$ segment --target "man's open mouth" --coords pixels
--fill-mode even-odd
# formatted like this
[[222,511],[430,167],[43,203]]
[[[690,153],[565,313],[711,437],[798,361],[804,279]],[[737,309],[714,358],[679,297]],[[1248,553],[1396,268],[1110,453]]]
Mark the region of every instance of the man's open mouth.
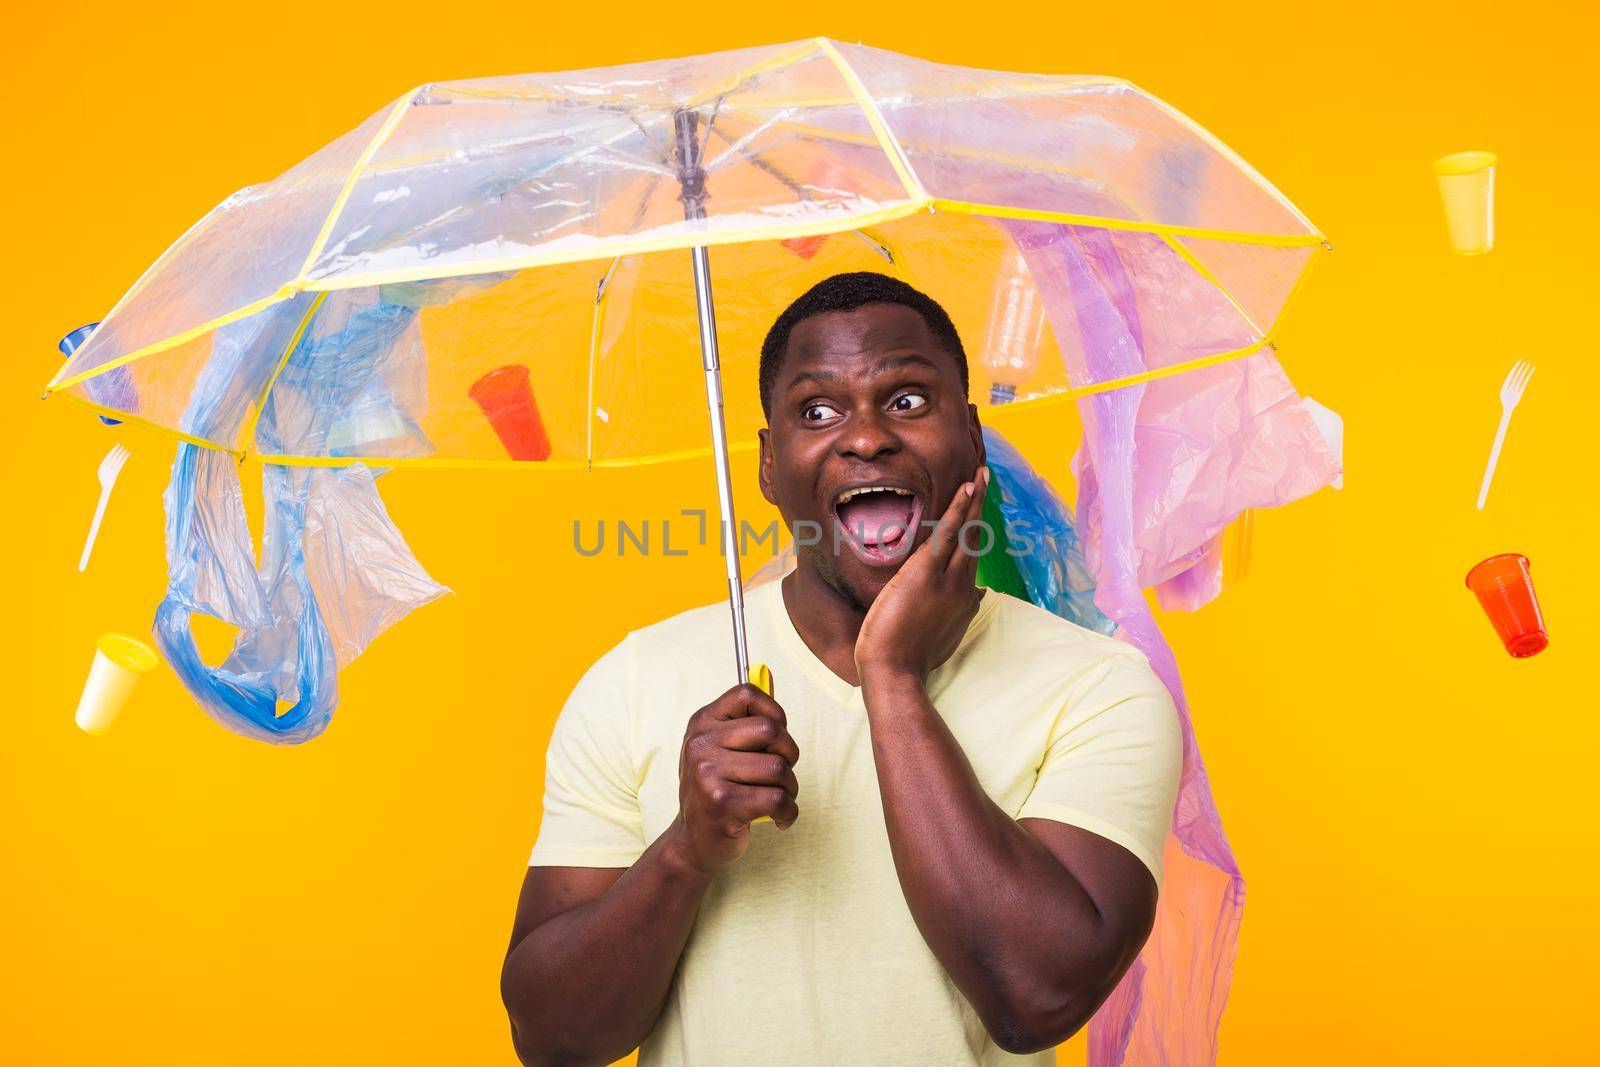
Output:
[[874,566],[899,563],[907,556],[915,540],[922,513],[921,498],[906,486],[890,483],[871,483],[848,487],[835,496],[834,509],[839,531],[838,540],[846,542],[861,559]]

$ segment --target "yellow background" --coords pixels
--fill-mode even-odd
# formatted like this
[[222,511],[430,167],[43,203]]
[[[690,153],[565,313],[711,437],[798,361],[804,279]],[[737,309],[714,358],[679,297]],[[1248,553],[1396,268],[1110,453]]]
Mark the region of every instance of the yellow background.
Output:
[[[630,13],[623,5],[336,5],[28,5],[7,19],[0,58],[9,88],[0,270],[9,344],[0,375],[6,712],[0,725],[0,1059],[32,1064],[511,1064],[496,978],[537,817],[544,745],[560,702],[585,666],[629,628],[719,595],[719,558],[577,558],[569,520],[661,517],[715,503],[709,467],[596,475],[401,471],[381,488],[423,563],[456,594],[413,615],[342,675],[343,703],[326,736],[286,750],[235,738],[203,717],[166,668],[145,681],[114,733],[90,738],[70,718],[96,633],[113,628],[146,634],[164,583],[161,502],[172,446],[137,428],[107,431],[79,408],[37,401],[61,333],[99,316],[190,222],[237,188],[271,177],[423,80],[581,67],[793,39],[821,32],[963,65],[1126,76],[1190,114],[1258,166],[1333,239],[1282,336],[1281,353],[1296,384],[1346,417],[1348,485],[1261,517],[1252,574],[1205,612],[1163,620],[1180,658],[1223,820],[1250,884],[1235,985],[1220,1035],[1223,1064],[1578,1062],[1590,1046],[1600,922],[1594,891],[1596,702],[1593,696],[1597,418],[1594,251],[1594,28],[1541,5],[1123,5],[814,5],[682,4]],[[1505,656],[1461,581],[1472,562],[1506,549],[1530,555],[1553,636],[1548,652],[1522,663]],[[1452,258],[1428,162],[1449,150],[1499,151],[1499,248],[1486,258]],[[1472,510],[1505,370],[1520,356],[1540,365],[1503,455],[1488,512]],[[1039,468],[1064,486],[1076,421],[1060,407],[1008,427]],[[100,458],[115,438],[134,447],[88,574],[75,573]],[[748,455],[734,470],[746,516],[765,522]],[[754,1001],[728,1010],[760,1010],[783,1026],[784,1006]],[[1081,1063],[1081,1034],[1059,1056]]]

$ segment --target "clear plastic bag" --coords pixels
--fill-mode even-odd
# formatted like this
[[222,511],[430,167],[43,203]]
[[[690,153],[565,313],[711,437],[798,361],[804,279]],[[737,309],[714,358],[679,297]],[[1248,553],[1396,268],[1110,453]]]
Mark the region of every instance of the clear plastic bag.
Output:
[[[220,724],[242,735],[279,744],[302,743],[326,730],[338,701],[337,676],[373,639],[414,609],[450,591],[428,576],[385,511],[370,469],[358,464],[343,468],[263,466],[265,514],[262,560],[256,566],[236,459],[230,454],[184,442],[178,448],[166,496],[169,589],[156,614],[155,636],[163,653],[201,707]],[[338,333],[303,336],[283,371],[291,385],[274,393],[261,412],[261,436],[271,442],[341,424],[368,409],[363,398],[381,397],[391,411],[398,391],[392,378],[373,374],[378,351],[393,353],[397,336],[414,326],[415,310],[380,302],[357,310]],[[203,426],[238,400],[237,378],[221,371],[200,380],[185,420]],[[189,624],[197,612],[239,628],[230,656],[216,668],[203,663]],[[257,340],[249,323],[220,331],[212,367],[230,367],[229,345],[241,353]]]

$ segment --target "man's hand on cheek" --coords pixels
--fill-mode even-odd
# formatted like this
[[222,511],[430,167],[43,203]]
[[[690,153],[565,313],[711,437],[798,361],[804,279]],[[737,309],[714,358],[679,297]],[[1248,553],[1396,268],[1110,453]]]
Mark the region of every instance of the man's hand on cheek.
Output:
[[980,468],[976,482],[962,483],[928,539],[915,550],[877,597],[863,622],[854,651],[860,683],[865,688],[874,681],[913,677],[920,681],[954,652],[978,608],[982,594],[976,585],[977,551],[985,546],[978,527],[988,480],[988,468]]

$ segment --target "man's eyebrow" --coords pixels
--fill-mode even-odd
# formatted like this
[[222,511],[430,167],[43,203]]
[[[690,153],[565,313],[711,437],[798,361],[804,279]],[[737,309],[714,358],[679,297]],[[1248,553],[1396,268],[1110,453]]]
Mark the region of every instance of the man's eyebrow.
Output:
[[[881,357],[868,366],[868,373],[875,375],[905,366],[920,365],[936,372],[939,368],[933,361],[919,354],[901,354]],[[837,384],[842,381],[842,376],[832,371],[823,369],[803,371],[790,381],[788,391],[807,381],[823,384]]]

